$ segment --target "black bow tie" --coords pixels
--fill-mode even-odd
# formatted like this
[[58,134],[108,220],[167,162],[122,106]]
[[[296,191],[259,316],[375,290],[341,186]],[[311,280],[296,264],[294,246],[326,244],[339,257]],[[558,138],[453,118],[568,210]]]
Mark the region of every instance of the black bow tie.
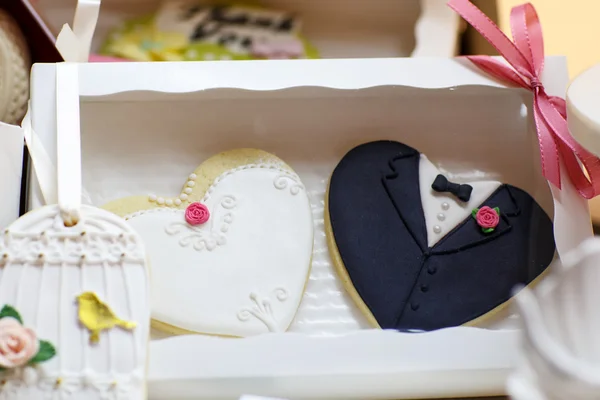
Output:
[[469,202],[473,188],[471,185],[465,184],[460,184],[449,182],[447,178],[439,173],[435,179],[431,187],[437,192],[449,192],[455,195],[459,199],[464,202]]

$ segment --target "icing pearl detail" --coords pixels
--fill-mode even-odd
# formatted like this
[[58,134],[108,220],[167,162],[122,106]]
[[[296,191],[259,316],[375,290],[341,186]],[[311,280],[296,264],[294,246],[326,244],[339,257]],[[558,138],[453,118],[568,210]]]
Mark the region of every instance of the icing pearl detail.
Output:
[[183,201],[187,200],[188,196],[187,194],[183,193],[178,197]]
[[434,225],[433,231],[437,234],[441,233],[441,227],[437,225],[435,227]]
[[441,208],[444,210],[448,210],[450,207],[449,203],[445,202],[443,204],[442,202]]
[[181,205],[182,202],[180,198],[176,198],[174,201],[174,204],[177,206]]
[[157,204],[162,205],[165,203],[165,199],[161,197],[158,197],[157,202]]
[[149,201],[151,202],[155,202],[157,200],[157,196],[153,194],[152,193],[149,197]]
[[197,175],[193,173],[191,174],[190,174],[188,178],[190,179],[188,180],[195,180],[197,177]]
[[437,215],[437,219],[440,221],[444,221],[446,218],[445,214],[441,213],[438,213]]
[[132,382],[134,382],[138,383],[143,382],[143,377],[142,373],[138,370],[132,372],[131,375]]
[[165,203],[168,206],[172,206],[173,204],[173,200],[171,199],[167,199]]
[[25,367],[22,372],[23,381],[28,385],[33,385],[37,383],[39,379],[39,375],[37,370],[35,368],[31,367]]
[[94,382],[94,373],[93,371],[89,369],[85,369],[82,374],[82,383],[84,387],[89,387],[93,386]]
[[189,187],[185,189],[184,192],[189,195],[190,194],[192,193],[192,189]]
[[188,181],[187,184],[188,188],[189,186],[190,188],[195,186],[195,182],[193,181]]

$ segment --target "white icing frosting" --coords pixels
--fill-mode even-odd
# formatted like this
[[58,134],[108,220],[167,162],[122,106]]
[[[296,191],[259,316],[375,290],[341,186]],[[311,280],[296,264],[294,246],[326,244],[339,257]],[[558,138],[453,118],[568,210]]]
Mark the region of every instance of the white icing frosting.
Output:
[[471,218],[471,213],[473,209],[478,207],[497,190],[501,183],[497,181],[487,181],[467,182],[461,181],[456,183],[467,183],[473,187],[473,190],[469,202],[463,202],[450,193],[442,193],[434,191],[431,186],[437,175],[441,173],[434,164],[430,162],[426,156],[421,153],[419,164],[419,180],[421,199],[427,230],[428,246],[432,247],[457,226],[467,218]]
[[302,190],[304,190],[304,186],[300,183],[298,178],[295,176],[286,172],[277,176],[273,182],[276,189],[283,190],[289,188],[291,194],[296,195]]
[[[219,246],[223,246],[228,242],[225,233],[229,230],[229,226],[233,221],[233,209],[235,209],[237,202],[234,196],[224,196],[216,206],[208,222],[202,225],[191,225],[186,222],[174,222],[166,227],[165,231],[168,235],[177,236],[180,246],[185,247],[190,246],[197,251],[207,250],[212,251]],[[177,210],[176,214],[182,213]],[[149,212],[156,211],[151,209]],[[140,212],[138,215],[144,214]]]
[[[146,398],[145,377],[150,314],[148,278],[144,248],[138,235],[121,219],[109,212],[84,205],[81,210],[82,219],[75,227],[65,229],[56,206],[46,206],[28,213],[15,222],[0,238],[0,254],[8,254],[0,259],[0,307],[8,303],[18,310],[26,327],[33,329],[39,338],[50,342],[56,347],[57,356],[36,366],[4,371],[0,373],[0,378],[4,383],[0,391],[0,400],[43,399],[74,399],[81,400],[122,399],[140,400]],[[96,292],[120,318],[137,322],[138,326],[132,331],[117,329],[102,331],[99,343],[90,346],[89,331],[78,322],[76,296],[87,291]]]
[[313,228],[310,204],[303,186],[297,176],[272,165],[248,165],[227,172],[216,179],[201,202],[207,206],[211,214],[209,221],[201,225],[191,226],[186,223],[183,209],[161,208],[137,212],[126,217],[145,241],[151,261],[152,277],[153,318],[163,323],[194,332],[243,337],[274,331],[285,331],[290,324],[300,303],[309,272],[313,240]]

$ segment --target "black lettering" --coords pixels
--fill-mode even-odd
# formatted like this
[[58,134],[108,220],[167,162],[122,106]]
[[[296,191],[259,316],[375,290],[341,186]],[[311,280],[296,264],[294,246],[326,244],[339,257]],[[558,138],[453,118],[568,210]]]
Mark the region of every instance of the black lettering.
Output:
[[275,29],[278,31],[283,32],[289,32],[292,30],[294,23],[294,18],[295,17],[291,16],[282,20]]
[[191,19],[205,9],[205,7],[200,5],[195,5],[183,10],[183,11],[182,17],[181,15],[182,20],[189,20]]
[[258,17],[254,22],[255,25],[260,27],[267,28],[271,27],[273,24],[273,20],[267,17]]
[[247,49],[251,47],[253,42],[252,38],[248,37],[246,37],[241,41],[241,45],[242,47]]
[[228,33],[219,38],[218,43],[219,45],[226,46],[231,43],[234,43],[238,38],[238,36],[234,33]]
[[215,20],[225,24],[238,25],[247,25],[249,21],[249,17],[245,14],[241,14],[237,15],[227,16],[227,11],[231,7],[223,6],[217,6],[213,8],[211,17]]
[[[229,25],[236,26],[245,26],[250,25],[265,29],[272,29],[278,32],[291,32],[294,26],[294,16],[288,16],[280,21],[264,16],[258,16],[254,19],[248,13],[242,13],[235,15],[227,15],[227,11],[232,8],[229,6],[216,6],[211,8],[206,20],[199,23],[195,28],[189,40],[195,41],[199,41],[218,34],[223,28]],[[251,38],[240,38],[233,34],[226,34],[218,40],[219,44],[224,45],[239,40],[243,47],[250,47],[252,43]],[[198,6],[189,7],[184,18],[189,20],[202,11],[206,10],[206,7]]]
[[191,35],[190,40],[194,41],[198,41],[214,35],[221,31],[222,26],[220,22],[209,20],[198,24]]

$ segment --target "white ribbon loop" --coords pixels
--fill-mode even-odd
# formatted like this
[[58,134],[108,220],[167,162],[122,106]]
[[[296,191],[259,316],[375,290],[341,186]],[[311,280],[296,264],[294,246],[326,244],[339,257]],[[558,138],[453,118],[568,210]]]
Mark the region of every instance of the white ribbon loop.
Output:
[[57,193],[57,183],[56,168],[52,160],[38,135],[33,131],[29,107],[21,125],[30,157],[45,204],[55,204],[58,202]]
[[77,4],[72,28],[66,23],[57,37],[56,46],[65,61],[72,62],[88,62],[91,51],[92,41],[97,24],[100,10],[101,0],[78,0]]
[[66,226],[73,226],[78,223],[80,216],[82,187],[80,125],[80,109],[78,63],[57,63],[56,68],[57,124],[57,169],[58,203],[62,218]]
[[22,165],[23,143],[23,133],[20,127],[0,122],[0,204],[2,204],[2,209],[0,209],[0,229],[3,229],[12,223],[19,216],[21,175]]

